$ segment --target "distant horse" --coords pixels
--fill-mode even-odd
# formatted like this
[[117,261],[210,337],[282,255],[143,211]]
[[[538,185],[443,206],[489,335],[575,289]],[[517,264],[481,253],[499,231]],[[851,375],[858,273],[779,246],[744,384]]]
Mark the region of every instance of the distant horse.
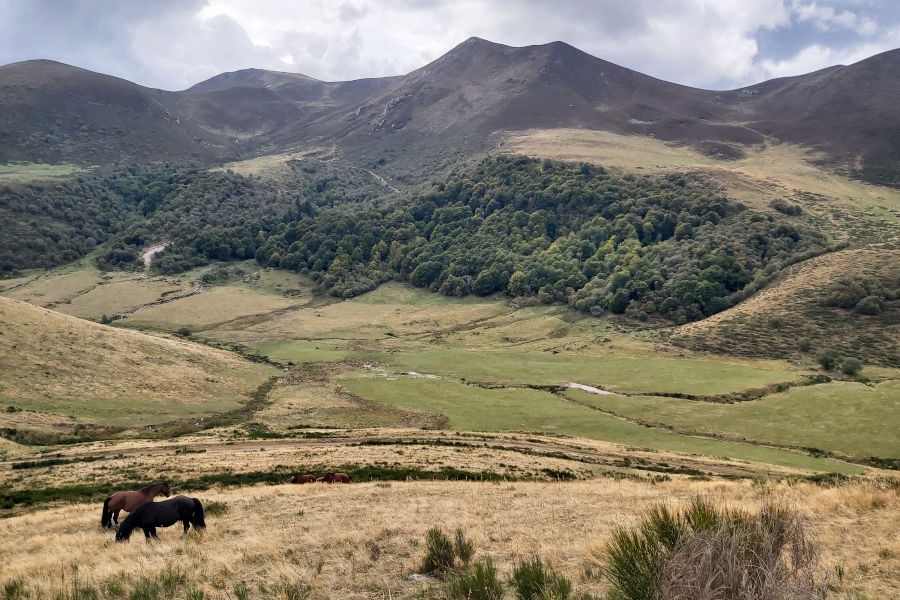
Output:
[[156,527],[168,527],[181,520],[186,534],[191,524],[196,529],[202,529],[206,527],[204,519],[204,511],[202,505],[198,499],[179,495],[168,500],[157,502],[149,502],[142,505],[135,510],[123,521],[116,534],[116,542],[129,540],[132,532],[136,528],[141,528],[147,540],[158,537],[156,533]]
[[345,473],[337,473],[331,472],[326,474],[322,481],[329,483],[351,483],[351,477]]
[[112,528],[113,519],[118,526],[118,513],[123,510],[130,513],[140,506],[151,501],[159,494],[169,497],[170,489],[168,482],[161,482],[146,486],[138,491],[117,491],[104,500],[101,522],[102,527]]
[[299,475],[294,478],[290,483],[298,484],[313,483],[317,481],[316,475],[310,474],[302,474],[304,475]]

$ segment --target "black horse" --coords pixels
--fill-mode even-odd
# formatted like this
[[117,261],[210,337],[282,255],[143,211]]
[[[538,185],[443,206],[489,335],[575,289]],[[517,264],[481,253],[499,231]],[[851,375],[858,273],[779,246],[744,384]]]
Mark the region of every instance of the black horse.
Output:
[[168,500],[157,502],[148,502],[135,509],[121,524],[116,534],[116,541],[125,541],[129,539],[133,530],[140,527],[143,531],[148,542],[152,538],[158,538],[155,527],[168,527],[179,521],[183,522],[185,534],[192,524],[196,530],[205,528],[204,513],[202,505],[198,499],[184,496],[177,496]]

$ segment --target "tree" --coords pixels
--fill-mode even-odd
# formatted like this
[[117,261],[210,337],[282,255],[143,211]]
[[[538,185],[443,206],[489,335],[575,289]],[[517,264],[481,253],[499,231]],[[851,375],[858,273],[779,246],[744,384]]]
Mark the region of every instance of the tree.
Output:
[[838,351],[832,348],[824,348],[817,356],[817,360],[822,367],[827,370],[832,370],[838,363],[841,357]]
[[511,296],[522,296],[524,293],[524,281],[525,277],[523,271],[517,270],[511,276],[508,283],[508,291]]
[[861,361],[853,357],[844,358],[841,364],[841,370],[844,374],[852,376],[856,375],[862,370],[863,366]]
[[622,291],[620,291],[615,294],[610,302],[609,308],[611,312],[618,314],[624,313],[628,305],[629,298],[628,294]]

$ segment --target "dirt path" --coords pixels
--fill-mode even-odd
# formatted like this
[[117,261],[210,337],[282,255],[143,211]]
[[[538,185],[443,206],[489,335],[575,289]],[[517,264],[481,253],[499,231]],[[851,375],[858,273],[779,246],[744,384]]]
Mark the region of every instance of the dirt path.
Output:
[[165,250],[170,244],[170,242],[165,242],[163,243],[152,246],[142,253],[142,258],[145,268],[145,269],[149,269],[151,263],[154,256],[159,253]]

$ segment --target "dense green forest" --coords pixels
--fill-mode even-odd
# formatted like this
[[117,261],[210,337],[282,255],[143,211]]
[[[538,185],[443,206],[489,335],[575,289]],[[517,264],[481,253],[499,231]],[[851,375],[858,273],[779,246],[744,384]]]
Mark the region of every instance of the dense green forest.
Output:
[[[3,268],[7,271],[68,261],[109,240],[97,263],[102,268],[137,268],[139,249],[155,241],[173,242],[152,267],[162,273],[180,272],[205,263],[255,258],[260,264],[307,273],[327,294],[350,298],[393,278],[448,295],[505,293],[539,303],[564,302],[596,315],[608,310],[644,320],[656,315],[681,323],[720,311],[753,292],[784,266],[828,250],[828,239],[790,214],[764,215],[745,209],[702,180],[682,175],[662,177],[616,176],[597,166],[501,156],[458,171],[405,198],[374,202],[378,194],[371,181],[312,162],[292,162],[292,177],[279,179],[242,176],[228,171],[159,167],[95,174],[51,189],[35,188],[19,191],[19,222],[33,207],[35,236],[17,234],[14,238],[44,245],[31,255],[42,261],[23,265],[22,254],[3,246]],[[9,209],[12,190],[5,191],[0,207]]]
[[613,176],[600,167],[512,157],[488,159],[474,168],[454,173],[427,192],[385,207],[352,214],[332,210],[293,222],[280,222],[259,247],[255,257],[260,263],[309,273],[328,293],[346,298],[368,290],[387,279],[398,279],[448,295],[484,295],[497,292],[533,298],[540,302],[566,302],[595,315],[607,310],[644,319],[655,313],[681,323],[723,310],[761,285],[781,267],[827,250],[827,238],[787,217],[771,218],[743,209],[703,182],[681,176],[659,177]]
[[295,221],[299,214],[314,215],[320,208],[349,207],[369,203],[385,191],[368,173],[310,160],[291,161],[283,178],[246,177],[224,170],[208,170],[192,164],[172,164],[109,166],[88,171],[71,180],[0,186],[0,275],[10,275],[24,269],[45,268],[70,262],[109,242],[98,262],[101,269],[138,267],[138,250],[148,243],[162,240],[175,241],[182,250],[165,255],[157,268],[174,273],[214,260],[253,258],[256,248],[255,232],[273,228],[273,220]]

